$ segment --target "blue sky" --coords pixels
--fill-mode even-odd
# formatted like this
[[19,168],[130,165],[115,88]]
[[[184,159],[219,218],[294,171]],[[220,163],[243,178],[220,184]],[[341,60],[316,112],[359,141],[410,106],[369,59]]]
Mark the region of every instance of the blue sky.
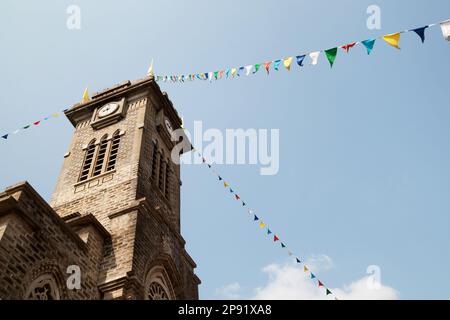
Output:
[[[450,215],[450,168],[449,47],[438,28],[431,28],[424,46],[415,34],[402,35],[401,52],[379,41],[370,57],[360,46],[347,55],[340,51],[332,71],[323,56],[317,67],[272,73],[268,78],[263,72],[236,80],[161,85],[185,120],[186,128],[192,129],[194,120],[202,120],[204,128],[233,128],[280,129],[280,170],[276,176],[261,176],[256,165],[222,165],[217,168],[236,188],[245,199],[301,257],[329,256],[333,267],[325,268],[318,275],[332,288],[341,287],[365,276],[367,265],[379,265],[382,283],[395,289],[401,299],[450,299],[450,258],[448,254]],[[324,1],[83,1],[79,0],[35,2],[5,0],[0,3],[0,33],[1,105],[0,131],[7,132],[70,106],[79,100],[86,85],[93,92],[125,80],[143,77],[153,57],[156,73],[171,74],[210,71],[249,64],[327,48],[450,18],[449,1],[363,0]],[[187,165],[182,168],[182,231],[188,250],[198,264],[197,272],[203,283],[200,288],[201,298],[219,298],[217,289],[231,283],[240,283],[239,297],[253,297],[255,288],[268,284],[267,274],[261,270],[269,264],[286,264],[285,253],[270,243],[204,167]],[[53,119],[44,125],[0,142],[0,188],[26,179],[49,201],[73,129],[66,119]],[[381,7],[382,30],[368,30],[366,9],[371,3]],[[81,7],[81,30],[68,30],[66,9],[71,3]]]

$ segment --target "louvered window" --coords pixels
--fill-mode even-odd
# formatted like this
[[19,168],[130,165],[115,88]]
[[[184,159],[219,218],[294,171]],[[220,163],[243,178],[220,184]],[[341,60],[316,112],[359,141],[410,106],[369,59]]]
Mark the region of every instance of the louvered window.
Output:
[[113,136],[111,143],[111,147],[106,171],[109,171],[114,170],[114,169],[116,165],[119,147],[120,141],[120,136],[119,132],[116,132]]
[[95,144],[95,140],[92,140],[89,144],[86,150],[85,158],[84,160],[82,169],[79,181],[83,181],[87,179],[89,175],[93,161],[93,159],[95,152],[96,147]]
[[107,136],[105,136],[101,139],[100,143],[99,148],[96,159],[94,169],[92,176],[94,177],[102,173],[102,169],[103,167],[107,149],[108,145],[108,143]]

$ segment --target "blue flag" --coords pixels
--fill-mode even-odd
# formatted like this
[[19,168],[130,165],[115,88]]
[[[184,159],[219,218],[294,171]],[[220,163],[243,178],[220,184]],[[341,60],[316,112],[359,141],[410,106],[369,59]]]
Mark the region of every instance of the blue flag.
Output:
[[422,43],[424,43],[425,39],[425,29],[429,28],[427,27],[429,26],[424,26],[426,27],[417,28],[409,31],[414,31],[421,39]]
[[274,69],[278,71],[279,70],[279,66],[280,66],[282,60],[278,60],[274,61]]
[[307,55],[302,55],[300,56],[296,56],[297,62],[298,65],[302,67],[303,66],[303,62],[306,56]]
[[376,40],[374,39],[372,40],[368,40],[362,41],[362,43],[366,48],[369,56],[372,51],[374,47],[375,42]]

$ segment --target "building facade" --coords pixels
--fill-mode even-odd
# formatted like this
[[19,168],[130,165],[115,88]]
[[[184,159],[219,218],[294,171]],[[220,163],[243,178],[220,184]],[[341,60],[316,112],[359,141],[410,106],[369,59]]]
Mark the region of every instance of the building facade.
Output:
[[[152,77],[132,82],[128,81],[94,94],[90,101],[75,105],[64,113],[75,128],[50,204],[46,203],[28,183],[24,182],[8,188],[0,194],[0,299],[198,299],[199,278],[194,273],[195,263],[185,250],[185,242],[180,233],[180,168],[171,158],[173,130],[181,127],[181,120],[166,93],[162,92]],[[74,288],[79,273],[79,288]]]

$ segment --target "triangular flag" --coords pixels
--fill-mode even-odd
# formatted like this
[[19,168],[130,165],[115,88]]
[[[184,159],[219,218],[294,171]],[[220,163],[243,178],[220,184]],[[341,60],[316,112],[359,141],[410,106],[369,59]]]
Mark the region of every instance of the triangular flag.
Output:
[[362,41],[362,43],[366,48],[369,56],[372,51],[374,47],[375,41],[377,40],[373,39],[371,40],[366,40]]
[[7,139],[9,134],[6,134],[2,136],[3,139]]
[[210,82],[212,82],[213,78],[213,72],[209,72],[208,77]]
[[425,39],[425,30],[429,27],[427,26],[423,26],[425,27],[417,28],[410,31],[412,31],[416,33],[421,39],[422,43],[424,43]]
[[398,32],[396,33],[383,36],[383,40],[389,44],[390,45],[398,49],[400,49],[399,45],[400,37],[400,33]]
[[22,128],[23,129],[27,129],[31,126],[29,125],[27,125]]
[[279,69],[279,67],[282,61],[283,60],[278,60],[274,61],[274,68],[277,72]]
[[33,123],[35,126],[39,125],[41,121],[37,121]]
[[254,65],[255,69],[253,72],[253,74],[257,73],[260,68],[261,64],[256,64]]
[[81,103],[85,103],[91,100],[90,99],[88,92],[88,88],[85,88],[82,98],[82,99]]
[[285,244],[281,242],[281,247],[284,248],[287,246]]
[[264,65],[265,71],[266,69],[267,74],[269,74],[270,68],[271,63],[272,65],[272,61],[268,61],[270,62],[265,62]]
[[238,69],[237,77],[238,76],[240,76],[240,72],[246,68],[242,66]]
[[309,270],[305,265],[304,268],[304,272],[308,272]]
[[225,188],[229,186],[229,185],[225,180],[224,182],[224,186]]
[[317,278],[316,277],[312,272],[311,274],[311,279]]
[[224,71],[225,70],[220,70],[219,73],[219,79],[221,79],[223,77]]
[[253,210],[252,209],[248,209],[248,213],[251,214],[253,213]]
[[230,187],[230,193],[234,193],[234,192]]
[[18,129],[14,131],[13,134],[17,134],[20,130],[21,129]]
[[300,56],[296,56],[296,60],[298,65],[302,67],[303,67],[303,62],[306,56],[307,55],[298,55]]
[[236,200],[240,200],[240,198],[238,194],[235,194],[235,196]]
[[242,201],[242,206],[246,206],[246,203]]
[[279,239],[275,234],[273,240],[274,242],[279,241]]
[[211,165],[209,164],[207,164],[210,169],[211,167]]
[[293,254],[289,249],[288,252],[288,256],[292,256]]
[[296,261],[297,263],[301,263],[301,260],[297,257],[296,256]]
[[330,68],[331,66],[332,68],[337,55],[337,53],[338,47],[326,50],[325,51],[326,56],[330,64]]
[[147,75],[150,76],[154,76],[153,64],[153,60],[152,58],[151,63],[147,72]]
[[264,222],[262,220],[259,225],[259,226],[262,230],[265,226]]
[[254,217],[254,221],[258,221],[259,219],[255,214]]
[[249,65],[245,67],[246,71],[246,75],[248,76],[251,72],[253,68],[253,65]]
[[441,23],[440,24],[443,36],[444,36],[444,39],[447,39],[445,40],[450,41],[450,20],[448,20]]
[[270,229],[268,229],[267,232],[268,236],[269,235],[272,233]]
[[323,287],[323,284],[319,279],[318,283],[318,287]]
[[290,57],[285,59],[284,58],[283,63],[284,65],[287,70],[290,71],[290,68],[292,63],[293,57]]
[[222,179],[222,178],[219,174],[218,178],[220,182]]
[[236,68],[232,68],[231,71],[232,78],[234,78],[235,77],[237,73],[237,69]]
[[318,52],[313,52],[309,54],[310,60],[311,58],[311,62],[310,64],[315,66],[316,64],[317,66],[319,55],[320,57],[320,51],[316,51]]
[[326,295],[328,295],[332,294],[332,293],[327,287],[326,291]]
[[356,42],[352,42],[354,43],[350,43],[342,46],[340,47],[348,53],[350,49],[354,47],[356,44]]
[[218,79],[219,71],[215,71],[214,74],[215,80],[217,80]]

